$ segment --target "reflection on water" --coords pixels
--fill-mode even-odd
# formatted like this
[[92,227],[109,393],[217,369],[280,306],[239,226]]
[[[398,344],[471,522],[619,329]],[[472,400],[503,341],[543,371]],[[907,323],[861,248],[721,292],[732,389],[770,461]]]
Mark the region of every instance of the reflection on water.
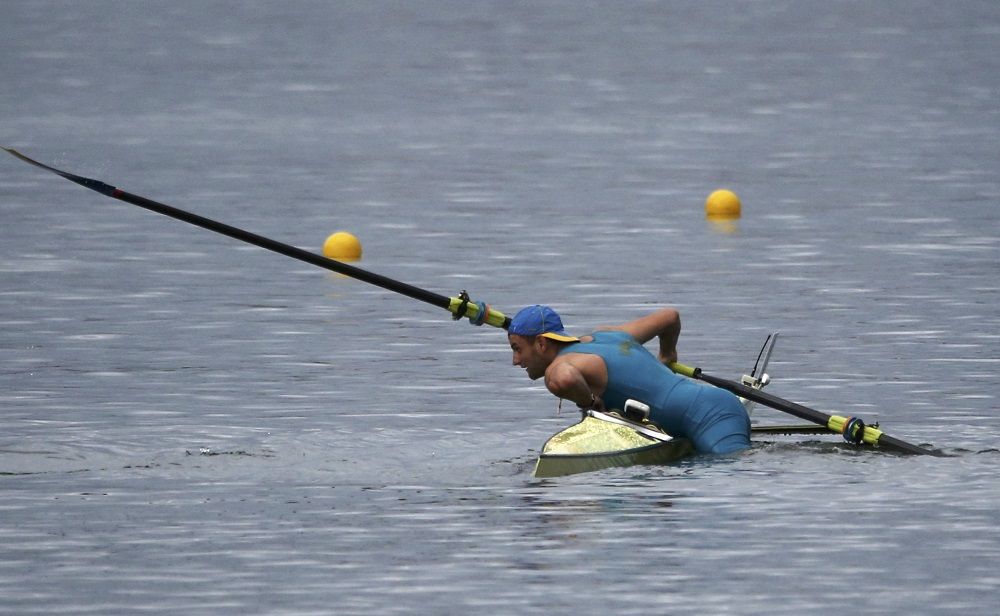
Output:
[[[572,331],[585,332],[672,303],[684,314],[680,360],[730,378],[748,372],[767,333],[780,330],[768,391],[827,412],[879,421],[889,434],[955,454],[943,460],[857,451],[837,436],[761,437],[746,455],[541,480],[530,477],[541,443],[576,419],[513,365],[503,331],[453,322],[446,311],[110,200],[9,158],[0,160],[0,367],[0,612],[409,613],[736,613],[799,614],[847,604],[862,613],[989,612],[995,590],[997,484],[998,196],[995,110],[997,9],[991,4],[856,7],[848,13],[820,3],[757,3],[725,11],[697,4],[479,6],[463,3],[329,5],[325,4],[209,6],[191,2],[141,10],[102,1],[68,6],[39,1],[12,3],[0,25],[6,87],[0,94],[4,144],[55,165],[290,244],[318,250],[329,233],[344,228],[364,239],[363,268],[448,296],[463,290],[505,312],[539,301],[557,306]],[[704,219],[704,195],[721,184],[739,191],[744,216],[724,223]],[[756,423],[788,423],[782,413],[757,406]]]
[[706,219],[712,230],[718,233],[728,235],[737,234],[739,231],[739,218],[712,216],[706,217]]

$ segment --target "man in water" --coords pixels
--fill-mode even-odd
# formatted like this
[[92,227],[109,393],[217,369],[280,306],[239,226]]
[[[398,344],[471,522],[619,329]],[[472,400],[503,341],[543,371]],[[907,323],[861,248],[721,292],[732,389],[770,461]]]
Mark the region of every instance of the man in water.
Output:
[[[574,402],[582,409],[622,409],[629,398],[650,406],[650,420],[672,436],[689,439],[699,453],[732,453],[750,447],[750,421],[746,410],[735,395],[722,389],[697,383],[670,370],[666,365],[677,360],[676,346],[681,327],[679,313],[669,307],[618,326],[603,327],[588,336],[572,337],[565,332],[560,316],[548,306],[534,305],[522,309],[511,320],[508,337],[513,354],[513,364],[525,368],[532,381],[544,376],[546,387],[557,397]],[[642,345],[655,337],[659,340],[658,358]]]

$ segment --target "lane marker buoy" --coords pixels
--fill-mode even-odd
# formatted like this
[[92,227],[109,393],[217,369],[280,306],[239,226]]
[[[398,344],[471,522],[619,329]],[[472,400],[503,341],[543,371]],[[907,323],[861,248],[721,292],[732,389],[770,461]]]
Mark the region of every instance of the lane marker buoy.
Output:
[[322,254],[328,258],[343,261],[353,261],[360,260],[362,253],[362,247],[360,242],[357,237],[350,233],[345,231],[337,231],[326,238],[323,247]]

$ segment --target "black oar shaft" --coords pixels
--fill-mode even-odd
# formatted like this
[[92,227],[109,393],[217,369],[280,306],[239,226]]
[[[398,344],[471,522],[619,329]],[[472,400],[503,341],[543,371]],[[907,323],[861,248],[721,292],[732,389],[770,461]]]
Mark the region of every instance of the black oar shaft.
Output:
[[451,302],[450,298],[335,260],[235,227],[115,188],[109,196],[146,209],[180,220],[283,255],[340,273],[345,275],[407,296],[448,310]]
[[797,417],[823,425],[828,423],[830,416],[826,414],[793,402],[782,399],[746,385],[699,372],[694,377],[721,388],[726,389],[740,396],[771,407],[784,411]]
[[438,294],[374,273],[235,227],[122,190],[101,181],[72,174],[38,162],[12,149],[4,148],[9,153],[28,163],[56,174],[66,179],[107,196],[222,234],[232,238],[372,284],[445,309],[450,309],[452,302],[451,298]]

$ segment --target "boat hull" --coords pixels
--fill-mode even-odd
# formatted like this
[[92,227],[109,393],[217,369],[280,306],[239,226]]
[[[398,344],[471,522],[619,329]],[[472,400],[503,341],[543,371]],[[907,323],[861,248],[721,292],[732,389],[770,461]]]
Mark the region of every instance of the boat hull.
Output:
[[651,428],[649,424],[638,424],[616,417],[588,414],[579,422],[552,436],[544,445],[535,467],[534,476],[539,478],[561,476],[615,467],[662,464],[673,462],[694,453],[693,447],[688,439],[675,438]]

